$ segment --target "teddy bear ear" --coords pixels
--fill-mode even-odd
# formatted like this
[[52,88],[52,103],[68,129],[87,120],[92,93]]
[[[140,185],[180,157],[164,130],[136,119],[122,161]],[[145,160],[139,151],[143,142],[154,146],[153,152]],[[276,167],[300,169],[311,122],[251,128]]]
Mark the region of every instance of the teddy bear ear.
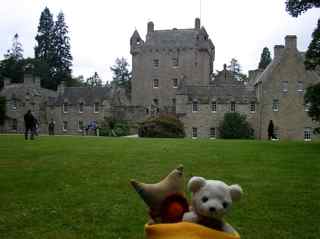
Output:
[[202,177],[193,177],[189,180],[188,185],[188,190],[192,192],[193,193],[195,193],[196,192],[206,184],[206,180]]
[[232,201],[239,201],[243,193],[241,186],[240,186],[236,184],[235,185],[231,185],[229,186],[229,190],[231,195]]

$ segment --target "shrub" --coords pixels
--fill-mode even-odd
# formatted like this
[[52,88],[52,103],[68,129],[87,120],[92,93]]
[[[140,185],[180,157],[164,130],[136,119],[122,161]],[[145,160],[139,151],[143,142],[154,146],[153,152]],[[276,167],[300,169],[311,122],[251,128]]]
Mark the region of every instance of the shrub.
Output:
[[139,128],[138,131],[140,137],[162,138],[181,138],[185,137],[184,126],[182,122],[174,115],[170,115],[166,114],[167,115],[160,115],[157,117],[153,117],[148,119],[142,123],[141,123]]
[[230,139],[246,139],[253,138],[253,128],[252,130],[249,124],[246,120],[246,116],[236,112],[234,113],[227,113],[224,115],[224,119],[221,123],[219,127],[219,131],[220,135],[221,138]]
[[118,121],[113,118],[105,118],[105,119],[101,124],[99,131],[100,136],[106,136],[117,137],[129,135],[130,130],[129,127],[128,123],[124,121]]

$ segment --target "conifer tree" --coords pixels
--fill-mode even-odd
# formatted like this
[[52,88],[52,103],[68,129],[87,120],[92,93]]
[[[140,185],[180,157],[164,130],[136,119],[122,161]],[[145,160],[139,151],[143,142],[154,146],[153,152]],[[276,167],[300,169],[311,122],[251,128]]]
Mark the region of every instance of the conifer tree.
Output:
[[102,85],[102,81],[97,72],[95,72],[93,76],[89,77],[86,81],[85,85],[91,87],[101,87]]
[[111,67],[110,68],[113,73],[113,79],[112,83],[116,83],[114,84],[125,89],[127,93],[130,93],[131,91],[131,85],[132,73],[129,69],[129,65],[130,66],[126,59],[122,57],[121,59],[117,58],[115,63],[116,64]]
[[55,76],[54,74],[55,81],[58,85],[62,80],[68,84],[71,78],[71,74],[72,58],[71,52],[70,39],[68,35],[68,28],[66,24],[63,12],[60,12],[57,17],[57,21],[55,23],[53,31],[54,32],[53,36],[54,56],[53,62],[54,60]]
[[262,69],[262,70],[266,68],[270,63],[272,61],[270,52],[268,48],[266,47],[264,47],[261,56],[259,64],[258,69]]
[[320,1],[318,0],[286,0],[286,9],[293,17],[297,17],[302,13],[303,13],[312,8],[315,7],[317,8],[320,7]]
[[309,46],[305,56],[305,63],[306,69],[310,70],[314,70],[318,65],[320,68],[320,19],[318,19],[318,23],[317,26],[312,35],[312,39],[313,38]]

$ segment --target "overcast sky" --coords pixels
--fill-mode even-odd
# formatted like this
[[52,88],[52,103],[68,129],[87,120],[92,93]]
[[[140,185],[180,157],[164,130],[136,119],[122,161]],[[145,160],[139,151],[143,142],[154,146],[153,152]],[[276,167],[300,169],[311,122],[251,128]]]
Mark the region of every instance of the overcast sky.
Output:
[[[112,1],[92,0],[88,1],[58,0],[1,0],[0,17],[0,60],[11,46],[12,39],[15,33],[19,34],[24,50],[24,57],[34,57],[35,37],[41,12],[47,6],[53,14],[55,20],[59,11],[63,11],[70,33],[73,62],[73,76],[82,75],[86,78],[91,76],[96,70],[104,81],[109,81],[113,78],[109,69],[117,57],[126,57],[131,64],[129,39],[136,28],[139,32],[141,37],[145,39],[148,21],[153,21],[156,29],[189,28],[194,27],[194,19],[200,15],[200,0],[122,0]],[[311,39],[311,35],[316,26],[317,20],[320,15],[320,9],[312,9],[298,18],[291,18],[285,10],[284,0],[202,0],[201,15],[201,23],[206,29],[216,48],[216,58],[214,64],[215,70],[221,70],[224,63],[228,63],[231,58],[236,58],[240,63],[244,72],[257,67],[263,47],[267,46],[273,54],[273,46],[277,44],[284,44],[285,35],[293,34],[298,36],[298,49],[305,52]]]

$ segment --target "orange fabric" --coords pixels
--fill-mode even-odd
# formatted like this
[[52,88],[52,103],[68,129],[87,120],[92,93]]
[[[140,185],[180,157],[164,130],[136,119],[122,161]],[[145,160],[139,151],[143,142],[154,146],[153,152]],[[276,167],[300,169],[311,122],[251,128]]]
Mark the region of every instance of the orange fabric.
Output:
[[145,225],[145,233],[147,239],[240,239],[239,234],[232,234],[219,231],[208,228],[194,223],[184,222],[179,223],[163,224]]

